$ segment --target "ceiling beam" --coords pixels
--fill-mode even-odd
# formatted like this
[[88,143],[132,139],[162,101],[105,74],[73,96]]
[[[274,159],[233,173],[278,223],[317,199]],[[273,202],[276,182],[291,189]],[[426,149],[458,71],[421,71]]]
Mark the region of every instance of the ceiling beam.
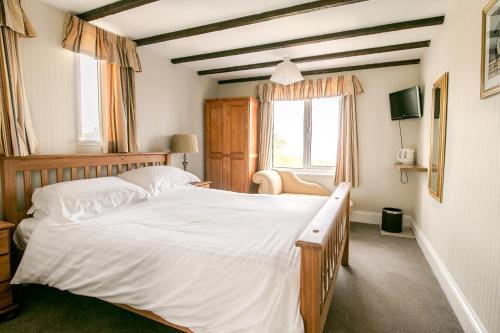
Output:
[[402,22],[344,31],[295,39],[234,49],[233,49],[183,57],[171,59],[171,62],[175,64],[189,62],[211,59],[244,54],[284,48],[289,47],[298,46],[321,42],[357,37],[384,33],[403,30],[419,28],[444,24],[444,16],[438,17],[434,17]]
[[159,0],[121,0],[89,11],[76,15],[81,19],[87,21],[87,22],[99,19],[104,17],[122,12],[128,10],[141,6],[154,2]]
[[[343,72],[380,68],[400,66],[419,64],[421,59],[410,59],[412,60],[395,61],[391,62],[377,63],[353,66],[331,68],[315,70],[303,71],[301,72],[303,76],[307,76],[314,75],[334,73]],[[218,81],[219,84],[227,84],[243,82],[258,81],[264,80],[268,80],[272,77],[269,75],[267,76],[260,76],[240,78],[223,80]]]
[[308,13],[314,11],[362,2],[368,0],[321,0],[301,4],[269,11],[228,20],[213,23],[186,29],[175,31],[135,40],[136,44],[140,46],[163,42],[218,31],[224,30],[247,25],[259,23],[294,15]]
[[[312,56],[296,58],[291,59],[292,62],[297,63],[301,63],[327,60],[350,57],[390,52],[413,49],[428,47],[430,46],[430,40],[425,41],[416,42],[399,44],[381,47],[378,47],[348,51]],[[265,68],[276,66],[283,61],[279,60],[279,61],[266,62],[253,64],[236,66],[221,68],[198,71],[198,75],[204,75],[224,73],[230,72],[247,70]]]

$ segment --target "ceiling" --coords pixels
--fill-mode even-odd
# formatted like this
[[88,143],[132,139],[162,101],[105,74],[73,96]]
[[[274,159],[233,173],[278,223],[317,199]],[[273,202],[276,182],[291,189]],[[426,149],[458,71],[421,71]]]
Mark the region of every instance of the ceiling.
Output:
[[[310,12],[224,30],[142,46],[155,51],[170,59],[305,37],[387,24],[444,15],[451,0],[369,0],[364,2]],[[96,25],[124,36],[134,39],[165,33],[291,6],[309,2],[305,0],[160,0],[142,6],[92,21]],[[197,71],[218,68],[281,60],[285,57],[294,58],[413,42],[431,40],[433,35],[441,26],[433,26],[323,42],[205,60],[183,63],[175,66],[187,66]],[[302,70],[310,70],[421,58],[425,48],[301,63],[297,65]],[[117,0],[42,0],[47,3],[62,10],[77,14],[115,2]],[[273,67],[208,75],[213,78],[221,80],[272,74]]]

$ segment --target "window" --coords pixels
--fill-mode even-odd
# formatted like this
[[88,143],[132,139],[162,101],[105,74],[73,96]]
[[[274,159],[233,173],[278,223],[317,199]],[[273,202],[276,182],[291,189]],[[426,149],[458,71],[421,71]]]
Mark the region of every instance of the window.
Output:
[[99,103],[99,84],[98,61],[91,57],[81,54],[80,53],[78,63],[79,89],[78,93],[79,97],[78,136],[79,143],[86,144],[97,144],[101,142]]
[[273,103],[274,107],[273,150],[272,156],[274,168],[286,168],[301,169],[307,171],[318,171],[331,169],[335,167],[337,155],[339,119],[339,97],[292,101],[277,101]]

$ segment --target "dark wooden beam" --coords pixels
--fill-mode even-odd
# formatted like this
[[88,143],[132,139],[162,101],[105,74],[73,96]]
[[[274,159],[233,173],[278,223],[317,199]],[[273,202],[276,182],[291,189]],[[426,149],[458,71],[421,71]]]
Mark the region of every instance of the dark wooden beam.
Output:
[[[415,42],[387,46],[363,49],[319,55],[291,59],[292,62],[297,63],[311,62],[350,57],[373,54],[383,53],[420,48],[429,47],[430,45],[430,40],[425,41]],[[276,66],[283,61],[276,61],[229,67],[206,70],[198,71],[198,75],[205,75],[223,73],[246,70],[265,68]]]
[[259,45],[214,52],[172,59],[171,62],[175,64],[189,62],[211,59],[257,52],[296,46],[306,45],[308,44],[336,40],[371,35],[403,30],[419,28],[436,25],[440,25],[444,23],[444,16],[435,17],[389,24],[371,27],[332,33],[295,39]]
[[[343,72],[371,69],[400,66],[419,64],[421,59],[411,59],[413,60],[393,61],[394,62],[375,63],[362,65],[332,68],[316,70],[302,71],[302,75],[305,76]],[[235,79],[219,80],[218,83],[221,84],[225,84],[255,81],[268,80],[272,77],[269,75],[267,76],[260,76],[240,78]]]
[[91,21],[128,10],[141,6],[154,2],[159,0],[122,0],[88,11],[77,15],[79,18],[88,22]]
[[176,39],[189,37],[202,34],[258,23],[294,15],[308,13],[314,11],[362,2],[368,0],[323,0],[319,1],[315,1],[292,6],[232,19],[204,25],[148,37],[135,40],[138,46],[163,42]]

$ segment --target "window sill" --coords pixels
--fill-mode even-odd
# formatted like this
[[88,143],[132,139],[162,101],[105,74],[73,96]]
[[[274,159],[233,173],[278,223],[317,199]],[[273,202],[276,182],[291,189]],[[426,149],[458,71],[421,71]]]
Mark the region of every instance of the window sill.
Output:
[[279,168],[273,167],[273,169],[280,171],[290,171],[298,175],[308,175],[326,177],[333,177],[335,174],[335,168],[327,169],[303,169],[283,168]]
[[101,146],[101,142],[97,141],[78,141],[77,144],[79,146]]

